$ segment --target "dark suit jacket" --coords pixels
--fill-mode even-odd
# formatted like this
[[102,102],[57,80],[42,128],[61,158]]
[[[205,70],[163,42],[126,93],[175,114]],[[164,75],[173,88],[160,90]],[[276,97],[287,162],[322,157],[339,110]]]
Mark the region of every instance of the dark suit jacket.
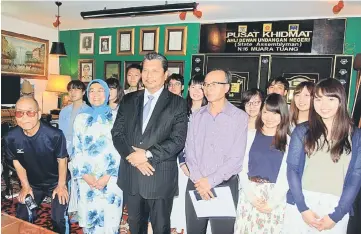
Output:
[[[142,132],[142,118],[144,98],[144,90],[135,92],[125,95],[119,107],[118,113],[112,130],[113,144],[120,154],[121,158],[120,167],[118,177],[118,185],[124,192],[132,195],[139,194],[144,198],[148,199],[171,198],[178,194],[178,177],[177,154],[184,148],[187,132],[188,121],[186,101],[182,98],[173,94],[164,88],[156,104],[143,135]],[[126,157],[133,152],[132,146],[148,150],[153,154],[153,158],[148,160],[154,168],[156,172],[151,176],[143,176],[139,170],[127,162]]]

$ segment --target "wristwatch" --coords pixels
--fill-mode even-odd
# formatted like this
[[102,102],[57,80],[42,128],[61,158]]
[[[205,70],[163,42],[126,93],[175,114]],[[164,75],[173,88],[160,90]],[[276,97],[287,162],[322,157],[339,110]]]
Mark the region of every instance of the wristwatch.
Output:
[[154,157],[153,156],[152,153],[148,150],[145,151],[146,158],[150,159]]

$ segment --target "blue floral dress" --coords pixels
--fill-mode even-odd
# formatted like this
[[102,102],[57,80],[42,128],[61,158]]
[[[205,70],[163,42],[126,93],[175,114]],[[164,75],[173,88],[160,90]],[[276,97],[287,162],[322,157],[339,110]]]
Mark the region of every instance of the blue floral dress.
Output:
[[[101,119],[91,124],[92,118],[89,114],[83,113],[77,116],[74,123],[74,136],[73,141],[74,153],[72,163],[72,173],[78,184],[78,209],[79,225],[83,228],[85,233],[108,234],[119,233],[119,227],[122,213],[123,191],[116,185],[120,161],[120,156],[113,145],[111,131],[113,124],[111,112],[107,117],[105,124]],[[98,179],[104,175],[110,175],[111,177],[107,185],[101,190],[91,188],[82,177],[85,174],[93,175]]]

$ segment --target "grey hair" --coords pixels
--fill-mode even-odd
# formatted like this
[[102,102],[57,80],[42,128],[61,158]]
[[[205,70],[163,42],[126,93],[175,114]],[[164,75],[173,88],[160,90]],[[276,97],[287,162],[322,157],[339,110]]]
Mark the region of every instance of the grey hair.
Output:
[[162,66],[164,70],[165,73],[168,69],[168,61],[165,56],[159,53],[155,52],[151,52],[147,54],[144,57],[143,62],[142,60],[142,65],[143,65],[145,60],[160,60],[162,64]]
[[225,73],[225,80],[227,84],[231,84],[232,82],[232,73],[228,70],[223,69],[219,68],[214,68],[216,69],[212,69],[211,72],[214,71],[221,71]]

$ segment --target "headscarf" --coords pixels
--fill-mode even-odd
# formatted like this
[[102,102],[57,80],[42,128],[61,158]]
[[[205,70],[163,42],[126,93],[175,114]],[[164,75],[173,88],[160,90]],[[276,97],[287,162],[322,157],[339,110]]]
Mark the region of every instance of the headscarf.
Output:
[[100,79],[97,79],[93,80],[88,84],[86,92],[87,92],[87,97],[89,101],[89,93],[91,85],[95,83],[99,83],[103,88],[104,89],[105,99],[103,104],[99,106],[91,106],[90,111],[89,109],[88,113],[90,116],[87,121],[89,125],[96,122],[99,116],[103,122],[103,123],[112,119],[112,114],[111,109],[107,104],[109,99],[110,91],[110,90],[106,82]]

